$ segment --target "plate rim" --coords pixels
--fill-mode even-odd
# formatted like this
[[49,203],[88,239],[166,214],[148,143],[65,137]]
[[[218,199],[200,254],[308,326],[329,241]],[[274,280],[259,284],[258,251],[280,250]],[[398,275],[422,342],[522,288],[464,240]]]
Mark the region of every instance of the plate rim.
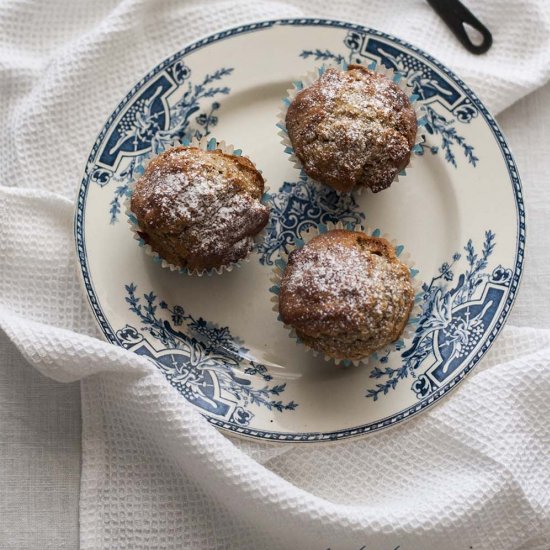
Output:
[[90,170],[100,146],[120,113],[143,85],[172,62],[208,45],[231,37],[280,26],[330,27],[361,32],[386,39],[406,48],[429,61],[457,84],[479,110],[492,133],[502,155],[512,186],[516,211],[516,236],[515,257],[510,289],[494,327],[481,347],[460,372],[435,392],[414,405],[371,423],[340,430],[325,432],[282,432],[258,430],[247,427],[238,427],[210,416],[206,412],[198,411],[208,422],[228,434],[258,441],[285,443],[323,443],[354,439],[400,424],[434,405],[441,403],[443,397],[456,388],[477,365],[497,339],[508,319],[517,297],[524,270],[526,242],[526,214],[521,179],[514,158],[498,123],[478,97],[454,72],[422,49],[388,33],[357,23],[341,20],[317,18],[283,18],[248,23],[206,35],[191,42],[156,65],[137,82],[117,105],[103,125],[95,141],[87,160],[76,198],[73,231],[79,268],[79,279],[91,311],[99,326],[102,337],[110,344],[121,346],[99,303],[93,282],[90,276],[84,231],[85,209],[90,181]]

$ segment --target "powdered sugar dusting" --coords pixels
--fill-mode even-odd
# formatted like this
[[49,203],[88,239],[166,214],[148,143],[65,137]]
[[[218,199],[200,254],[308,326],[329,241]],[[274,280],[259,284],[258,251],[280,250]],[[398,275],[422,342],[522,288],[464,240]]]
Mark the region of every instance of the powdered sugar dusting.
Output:
[[176,148],[166,152],[150,163],[142,179],[137,183],[135,194],[140,224],[163,239],[163,246],[180,255],[179,262],[189,264],[206,261],[214,265],[235,261],[246,256],[252,248],[255,236],[267,223],[268,209],[258,200],[263,191],[263,182],[257,171],[256,176],[262,183],[261,189],[257,185],[257,180],[251,182],[245,179],[251,176],[225,156],[196,149]]
[[207,213],[199,218],[206,223],[196,223],[186,230],[190,243],[189,249],[191,254],[206,255],[222,255],[229,244],[233,249],[236,255],[246,255],[253,245],[253,237],[248,235],[260,224],[266,208],[258,202],[245,195],[236,194],[227,198],[227,202],[217,210],[204,209],[210,213],[211,217]]
[[348,71],[329,69],[313,84],[298,94],[287,112],[286,123],[290,139],[296,154],[308,175],[341,191],[350,191],[356,186],[370,187],[374,192],[388,187],[396,176],[408,163],[416,135],[416,115],[405,93],[392,81],[386,77],[360,66],[350,65]]
[[[222,172],[205,169],[205,161],[199,161],[185,167],[185,171],[167,171],[165,165],[156,166],[147,176],[150,182],[151,196],[152,203],[158,206],[162,220],[171,224],[176,223],[186,225],[203,219],[220,208],[229,191]],[[169,159],[176,157],[176,153],[170,153]]]
[[388,299],[397,286],[383,266],[385,260],[379,256],[372,255],[367,259],[360,251],[337,245],[331,249],[321,252],[305,249],[300,255],[284,284],[289,293],[299,294],[304,300],[311,300],[316,303],[323,303],[329,306],[315,312],[315,315],[321,319],[328,319],[340,312],[346,312],[345,324],[352,320],[361,322],[364,316],[362,306],[366,300],[373,305],[369,321],[374,321],[376,317],[382,317],[384,313],[381,309],[381,304],[387,302],[391,309],[394,304]]
[[[360,246],[351,246],[349,241],[345,243],[327,239],[327,245],[323,247],[306,245],[292,253],[282,279],[279,306],[282,320],[296,329],[300,337],[307,339],[309,345],[332,356],[341,356],[351,358],[363,356],[393,341],[405,324],[411,308],[414,293],[407,268],[395,258],[389,259],[377,251]],[[310,242],[325,238],[321,236]]]

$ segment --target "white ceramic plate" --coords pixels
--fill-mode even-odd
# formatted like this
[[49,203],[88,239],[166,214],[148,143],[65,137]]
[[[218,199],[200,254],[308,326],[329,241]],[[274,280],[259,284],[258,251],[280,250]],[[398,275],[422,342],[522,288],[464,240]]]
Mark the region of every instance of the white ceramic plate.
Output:
[[[212,424],[232,432],[262,439],[297,442],[328,441],[352,437],[392,426],[426,409],[450,391],[477,364],[502,328],[513,302],[521,276],[525,238],[525,223],[520,180],[511,154],[493,118],[463,82],[430,56],[392,36],[348,23],[305,19],[256,23],[230,30],[199,40],[158,65],[132,89],[108,119],[91,152],[78,198],[75,222],[76,243],[86,294],[101,329],[109,341],[151,358],[180,394],[198,408]],[[292,340],[272,310],[269,288],[273,262],[305,226],[340,221],[365,224],[393,236],[412,258],[423,286],[419,299],[423,308],[414,337],[398,342],[389,355],[371,357],[369,366],[343,369],[315,357]],[[210,135],[242,148],[263,172],[270,186],[272,215],[265,244],[240,268],[219,276],[196,278],[173,273],[152,262],[131,236],[122,207],[127,185],[146,156],[161,150],[173,137]],[[275,125],[280,103],[290,82],[321,63],[339,61],[369,63],[374,61],[402,72],[426,108],[426,140],[406,176],[381,193],[346,197],[308,183],[284,153]]]

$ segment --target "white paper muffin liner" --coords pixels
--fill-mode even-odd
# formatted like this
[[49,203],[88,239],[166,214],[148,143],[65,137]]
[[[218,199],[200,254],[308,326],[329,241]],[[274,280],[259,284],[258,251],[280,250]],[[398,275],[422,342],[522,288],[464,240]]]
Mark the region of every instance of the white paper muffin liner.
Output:
[[[294,167],[302,172],[312,181],[320,185],[325,185],[310,177],[303,170],[302,164],[295,154],[286,126],[286,115],[289,107],[299,92],[313,84],[328,68],[336,68],[347,71],[348,63],[340,64],[324,64],[306,73],[301,77],[293,82],[282,101],[282,106],[278,114],[278,121],[276,125],[279,129],[278,133],[285,151]],[[392,184],[398,181],[400,177],[404,177],[412,167],[415,160],[422,152],[422,144],[425,140],[423,129],[426,123],[423,106],[419,100],[420,98],[408,84],[403,77],[402,73],[386,68],[382,65],[372,61],[366,68],[385,76],[397,84],[406,94],[415,112],[417,123],[417,132],[415,142],[412,148],[409,164],[394,179]],[[351,191],[360,194],[367,188],[363,187],[356,187]]]
[[[243,263],[250,261],[250,256],[258,247],[265,237],[267,224],[254,238],[254,244],[248,255],[241,260],[210,269],[193,270],[170,263],[159,255],[139,234],[140,230],[137,218],[131,210],[131,199],[134,187],[152,158],[158,155],[151,155],[135,170],[136,176],[129,185],[124,203],[126,216],[134,238],[152,260],[164,268],[184,274],[195,276],[221,274],[225,271],[229,272]],[[227,144],[223,141],[218,142],[214,137],[206,136],[200,139],[194,138],[190,140],[186,139],[180,140],[175,139],[169,146],[174,147],[182,146],[189,147],[196,147],[205,150],[220,150],[227,154],[243,157],[241,149],[236,149],[233,145]],[[261,200],[264,204],[269,190],[264,178],[264,193]],[[163,149],[159,154],[167,150]]]
[[275,262],[270,280],[273,284],[269,289],[272,294],[271,300],[273,304],[272,310],[278,314],[278,320],[282,322],[279,312],[279,297],[282,277],[288,262],[288,256],[293,250],[301,248],[315,237],[335,229],[340,229],[361,232],[374,237],[382,237],[392,244],[400,261],[409,268],[415,299],[406,326],[398,339],[378,350],[369,356],[359,359],[334,358],[324,354],[310,347],[299,338],[295,329],[291,326],[283,323],[285,328],[289,331],[289,337],[295,340],[297,344],[302,346],[316,357],[323,357],[325,361],[332,362],[341,367],[365,365],[375,356],[383,356],[403,347],[403,340],[413,337],[422,310],[421,306],[422,296],[421,282],[417,276],[419,271],[414,268],[415,264],[410,255],[394,238],[378,229],[372,230],[360,225],[337,223],[322,224],[308,229],[288,248],[288,252],[282,252]]

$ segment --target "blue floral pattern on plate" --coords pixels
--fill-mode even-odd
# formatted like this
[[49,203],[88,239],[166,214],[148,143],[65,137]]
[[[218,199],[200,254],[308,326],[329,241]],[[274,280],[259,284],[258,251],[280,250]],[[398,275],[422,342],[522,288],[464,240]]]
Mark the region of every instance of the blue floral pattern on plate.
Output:
[[[228,327],[219,327],[200,317],[196,318],[189,314],[179,305],[170,306],[151,292],[138,296],[136,286],[132,283],[125,285],[126,301],[142,327],[141,331],[128,324],[117,332],[118,339],[124,347],[152,359],[174,387],[189,401],[207,413],[240,426],[247,426],[254,415],[249,406],[254,405],[281,412],[295,410],[298,404],[292,401],[286,403],[276,398],[285,391],[286,383],[269,385],[273,378],[266,367],[249,358],[249,351],[232,336]],[[249,378],[243,375],[260,377],[266,384],[260,388],[252,386]],[[144,337],[142,331],[148,332],[161,347],[155,350]]]
[[[457,277],[454,287],[448,289],[448,283],[455,281],[454,266],[461,260],[462,254],[456,251],[451,261],[442,264],[437,275],[422,286],[423,293],[421,297],[422,309],[411,345],[401,355],[401,365],[396,368],[375,366],[369,377],[380,381],[375,387],[367,390],[366,396],[376,400],[382,395],[387,395],[390,389],[395,389],[399,381],[410,376],[416,379],[410,387],[420,400],[436,389],[451,376],[467,357],[476,348],[492,320],[506,292],[512,276],[511,270],[499,266],[490,273],[486,271],[489,259],[496,245],[495,234],[487,230],[481,254],[476,253],[471,239],[465,246],[467,269]],[[415,373],[427,362],[432,364],[418,379]],[[378,360],[383,364],[388,362],[388,354]]]
[[282,251],[288,252],[288,246],[299,238],[302,232],[314,226],[340,222],[345,224],[360,225],[365,221],[365,215],[360,210],[355,198],[350,194],[340,194],[326,186],[321,186],[313,182],[301,173],[297,182],[284,182],[279,191],[267,196],[266,204],[270,207],[271,214],[269,223],[266,229],[266,238],[258,247],[261,263],[270,266]]
[[[131,90],[107,121],[91,151],[77,201],[75,220],[76,244],[85,290],[96,319],[108,340],[149,358],[184,397],[196,406],[213,425],[261,439],[310,442],[351,437],[392,426],[432,404],[454,387],[479,361],[502,328],[514,299],[521,275],[525,240],[525,221],[520,182],[512,156],[494,120],[463,82],[430,56],[396,38],[352,24],[318,20],[298,19],[257,23],[222,32],[192,44],[160,64]],[[442,257],[436,274],[420,272],[423,281],[422,311],[413,337],[397,343],[394,350],[374,358],[373,369],[364,371],[364,382],[351,389],[370,411],[380,403],[387,405],[397,393],[415,403],[374,421],[356,422],[340,429],[305,431],[308,424],[298,420],[309,405],[295,389],[295,377],[277,378],[267,360],[259,361],[229,327],[218,326],[193,312],[183,301],[170,305],[152,279],[128,271],[119,282],[120,303],[106,309],[101,284],[92,274],[90,259],[102,246],[86,247],[100,223],[101,234],[118,238],[121,201],[131,180],[142,171],[145,160],[178,139],[207,136],[224,115],[225,97],[232,95],[242,68],[235,56],[230,64],[209,64],[204,73],[188,58],[198,49],[229,42],[230,37],[275,31],[278,26],[294,29],[299,34],[326,29],[332,37],[341,32],[341,43],[330,40],[330,48],[323,47],[322,32],[314,33],[309,50],[301,36],[293,53],[299,75],[301,63],[380,63],[401,73],[425,106],[427,142],[417,154],[434,154],[453,173],[483,169],[487,158],[470,128],[483,122],[496,138],[491,146],[509,178],[516,214],[514,230],[504,234],[489,221],[486,228],[477,226],[467,233],[463,249],[451,249],[448,258]],[[272,213],[264,243],[259,247],[254,269],[270,270],[280,252],[312,225],[335,223],[369,225],[362,199],[318,186],[297,171],[269,184],[274,192],[267,197]],[[88,217],[90,192],[106,217],[101,220],[96,207]],[[500,252],[515,235],[514,256]],[[267,417],[280,424],[270,430]],[[96,256],[94,270],[101,263]]]

